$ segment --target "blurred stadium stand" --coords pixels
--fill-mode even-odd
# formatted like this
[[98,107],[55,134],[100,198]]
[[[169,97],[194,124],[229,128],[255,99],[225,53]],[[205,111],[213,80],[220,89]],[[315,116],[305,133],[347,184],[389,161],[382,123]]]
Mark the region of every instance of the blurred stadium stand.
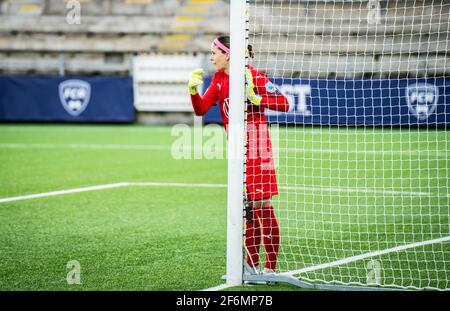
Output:
[[51,74],[128,74],[132,66],[130,57],[138,53],[155,52],[205,52],[209,50],[211,40],[219,33],[227,32],[229,28],[228,20],[229,16],[227,1],[212,0],[81,0],[81,23],[68,23],[68,16],[67,0],[0,0],[0,73]]
[[[224,0],[81,0],[81,24],[70,24],[67,20],[67,0],[0,0],[0,73],[57,74],[128,74],[132,67],[132,56],[139,53],[158,52],[208,53],[210,42],[217,34],[227,32],[229,28],[229,3]],[[282,49],[285,55],[284,59],[274,59],[270,53],[256,54],[261,69],[273,70],[269,74],[279,76],[307,76],[314,77],[337,76],[379,76],[383,77],[404,76],[446,75],[450,74],[450,62],[448,57],[449,5],[443,0],[382,1],[381,22],[377,24],[369,24],[366,17],[368,13],[367,1],[301,1],[290,2],[289,9],[280,9],[268,2],[257,0],[258,8],[254,18],[263,19],[251,24],[258,28],[250,30],[257,35],[250,38],[254,44],[256,52],[263,46],[265,51]],[[212,70],[206,60],[205,67]]]
[[[68,0],[0,0],[0,74],[53,75],[130,75],[138,73],[135,77],[135,106],[138,111],[179,111],[188,121],[192,121],[192,108],[186,92],[186,81],[189,71],[194,68],[203,67],[211,73],[213,69],[207,60],[211,42],[216,35],[229,31],[229,3],[224,0],[80,0],[80,23],[72,22],[69,15],[72,9]],[[146,55],[153,60],[147,61],[146,66],[133,66],[134,56]]]
[[[100,75],[133,75],[133,57],[147,54],[155,59],[147,64],[148,72],[138,81],[142,102],[136,104],[136,109],[144,111],[190,111],[190,104],[185,89],[188,71],[195,66],[203,67],[210,75],[213,69],[208,61],[210,44],[214,37],[229,30],[229,0],[79,0],[81,7],[81,20],[79,24],[68,22],[69,0],[0,0],[0,74]],[[446,76],[450,74],[449,45],[449,1],[439,0],[391,1],[381,0],[380,23],[370,24],[367,18],[368,10],[367,1],[311,1],[305,0],[289,1],[289,6],[278,7],[271,1],[257,0],[258,9],[251,8],[253,18],[250,41],[255,45],[257,67],[267,71],[270,76],[323,78],[330,77],[407,77]]]
[[140,111],[183,111],[192,112],[192,107],[189,97],[186,90],[186,80],[192,70],[197,68],[201,68],[204,61],[203,55],[181,55],[159,54],[136,56],[133,70],[134,74],[134,100],[136,109]]
[[[269,53],[256,54],[260,69],[277,68],[271,74],[278,76],[286,76],[331,77],[335,76],[356,77],[408,77],[441,76],[450,74],[449,43],[449,16],[450,2],[442,0],[418,0],[380,1],[379,23],[368,23],[368,1],[302,1],[292,2],[282,8],[275,6],[265,7],[263,0],[257,0],[256,19],[262,20],[250,25],[255,27],[250,31],[256,36],[250,38],[257,52],[261,46]],[[270,51],[282,50],[285,55],[284,59],[274,59]]]

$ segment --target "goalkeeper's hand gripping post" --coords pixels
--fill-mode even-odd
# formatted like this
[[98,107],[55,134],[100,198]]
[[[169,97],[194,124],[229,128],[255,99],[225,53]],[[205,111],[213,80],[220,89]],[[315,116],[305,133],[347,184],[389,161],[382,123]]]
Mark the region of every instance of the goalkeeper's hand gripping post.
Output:
[[247,82],[246,87],[246,92],[247,100],[248,100],[253,104],[258,106],[261,102],[262,96],[259,95],[255,93],[254,88],[253,76],[251,71],[247,67],[246,72],[246,78]]

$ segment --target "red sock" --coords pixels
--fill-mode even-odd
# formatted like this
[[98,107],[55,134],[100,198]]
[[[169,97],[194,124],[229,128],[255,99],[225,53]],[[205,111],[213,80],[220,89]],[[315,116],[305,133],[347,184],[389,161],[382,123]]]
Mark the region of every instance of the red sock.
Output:
[[259,265],[259,251],[261,240],[261,233],[259,217],[259,209],[253,209],[252,221],[246,221],[246,242],[245,240],[247,251],[248,251],[247,256],[247,262],[249,266],[257,268]]
[[280,240],[279,226],[272,206],[261,209],[261,217],[262,232],[264,239],[264,245],[266,252],[266,261],[265,268],[267,268],[276,271],[277,257]]

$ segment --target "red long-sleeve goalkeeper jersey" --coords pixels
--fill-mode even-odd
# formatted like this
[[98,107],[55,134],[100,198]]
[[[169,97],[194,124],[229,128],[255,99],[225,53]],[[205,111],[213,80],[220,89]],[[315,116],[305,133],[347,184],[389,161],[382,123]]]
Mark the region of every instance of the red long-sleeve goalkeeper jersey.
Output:
[[[247,123],[267,123],[264,112],[265,108],[280,111],[289,111],[289,104],[287,98],[271,83],[265,74],[249,66],[253,76],[253,80],[255,87],[255,93],[262,96],[261,103],[259,106],[249,104],[247,108]],[[213,77],[210,85],[202,97],[199,94],[191,95],[191,101],[196,115],[201,116],[207,113],[212,106],[219,103],[222,120],[226,130],[228,129],[229,93],[229,75],[222,70],[215,73]]]
[[[251,201],[259,200],[264,198],[268,198],[279,193],[278,192],[276,177],[272,154],[272,147],[269,135],[266,118],[264,112],[266,108],[279,111],[289,111],[289,104],[287,98],[279,91],[275,85],[271,83],[265,74],[249,66],[252,73],[255,93],[262,96],[260,105],[257,106],[248,102],[247,111],[247,136],[246,171],[247,193]],[[202,97],[199,94],[191,95],[191,101],[196,115],[202,116],[207,113],[212,106],[219,103],[222,120],[226,131],[228,132],[229,114],[229,75],[222,70],[215,73],[211,83]]]

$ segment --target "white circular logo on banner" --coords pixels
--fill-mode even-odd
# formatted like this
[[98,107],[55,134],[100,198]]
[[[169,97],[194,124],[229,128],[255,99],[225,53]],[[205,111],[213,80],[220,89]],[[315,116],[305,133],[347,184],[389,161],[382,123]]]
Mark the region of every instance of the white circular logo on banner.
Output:
[[426,120],[429,116],[433,114],[436,109],[437,104],[439,96],[439,92],[438,87],[432,84],[424,83],[415,83],[407,86],[406,91],[406,98],[408,106],[410,113],[420,120]]
[[64,108],[70,115],[75,116],[79,116],[86,108],[89,102],[91,94],[91,88],[90,84],[84,81],[72,79],[73,80],[67,80],[59,84],[59,94],[61,103]]

